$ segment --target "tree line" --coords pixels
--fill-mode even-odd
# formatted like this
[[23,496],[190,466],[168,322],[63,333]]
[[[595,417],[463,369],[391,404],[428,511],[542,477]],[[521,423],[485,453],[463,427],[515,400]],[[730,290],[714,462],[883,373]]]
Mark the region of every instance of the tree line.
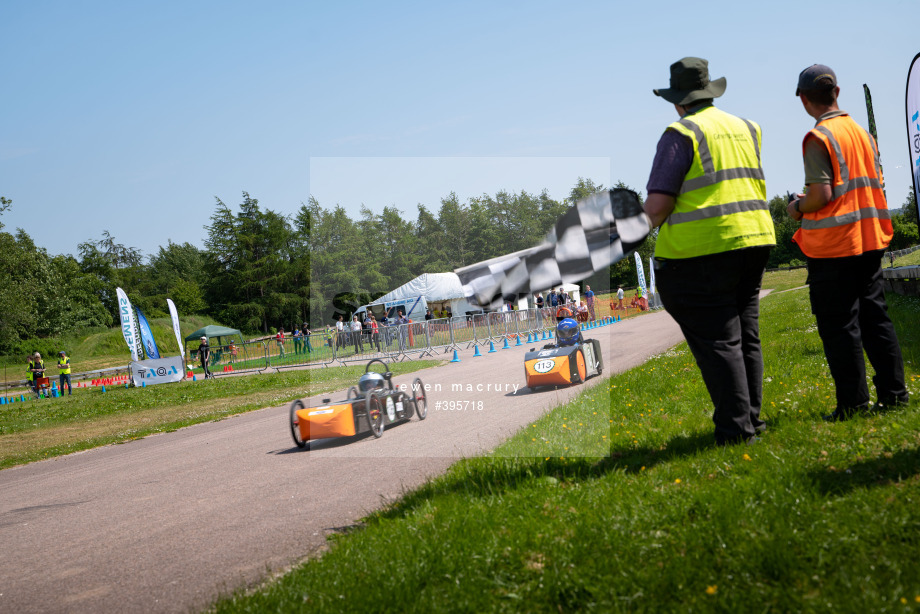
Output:
[[[291,216],[263,208],[246,191],[235,209],[218,199],[209,224],[205,226],[204,248],[170,242],[150,256],[118,242],[107,230],[100,238],[79,243],[77,255],[50,255],[21,229],[9,234],[0,222],[0,355],[30,352],[35,338],[50,338],[114,325],[119,321],[115,287],[122,287],[148,318],[167,317],[165,298],[173,299],[181,315],[202,314],[249,333],[267,333],[307,322],[313,328],[329,323],[337,312],[344,315],[426,272],[443,272],[530,247],[541,240],[565,210],[580,199],[604,187],[581,177],[564,200],[554,200],[546,193],[498,191],[495,195],[484,194],[461,202],[454,192],[443,198],[436,212],[419,203],[415,221],[408,220],[400,209],[389,205],[378,213],[362,206],[358,219],[351,219],[342,206],[325,208],[312,197]],[[802,264],[804,257],[790,238],[799,225],[786,215],[786,197],[776,196],[769,203],[777,234],[777,248],[771,253],[769,268]],[[890,249],[902,249],[919,243],[917,213],[912,189],[899,214],[893,216],[895,235]],[[585,281],[597,292],[638,283],[633,258],[628,258]],[[654,248],[655,232],[638,250],[646,268]],[[0,197],[0,215],[13,204],[9,199]]]

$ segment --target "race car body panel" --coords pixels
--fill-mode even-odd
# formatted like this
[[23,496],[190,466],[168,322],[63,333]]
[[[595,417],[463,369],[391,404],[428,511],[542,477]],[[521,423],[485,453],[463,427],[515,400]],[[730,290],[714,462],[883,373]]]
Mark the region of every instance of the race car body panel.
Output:
[[532,389],[538,386],[565,385],[584,382],[587,377],[600,374],[603,368],[601,360],[600,344],[598,340],[592,339],[570,346],[546,346],[540,350],[525,353],[525,374],[528,387]]
[[334,437],[352,436],[356,434],[357,430],[354,410],[351,401],[340,404],[305,408],[296,411],[301,438],[305,441],[315,439]]

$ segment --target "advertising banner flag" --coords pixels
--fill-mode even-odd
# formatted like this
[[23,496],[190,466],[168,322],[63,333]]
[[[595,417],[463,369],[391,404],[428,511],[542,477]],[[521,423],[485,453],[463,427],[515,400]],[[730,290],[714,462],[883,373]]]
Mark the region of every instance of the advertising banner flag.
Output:
[[178,313],[174,303],[171,299],[167,298],[167,302],[172,322],[173,329],[176,337],[178,350],[179,354],[183,354],[183,342],[180,329]]
[[137,361],[138,357],[137,336],[131,303],[126,294],[119,286],[116,291],[119,309],[119,314],[123,335],[131,353],[132,360]]
[[139,308],[135,308],[137,314],[139,329],[143,347],[145,351],[147,358],[152,359],[159,359],[160,355],[154,339],[152,331],[146,318],[143,313]]
[[639,288],[640,288],[641,296],[648,298],[648,293],[642,260],[638,252],[634,252]]
[[649,260],[649,287],[650,293],[656,293],[656,288],[654,262],[654,257],[650,255]]
[[906,113],[912,178],[916,206],[920,206],[920,54],[916,54],[912,62],[908,74],[906,93]]
[[130,362],[132,380],[135,387],[147,386],[165,383],[172,383],[181,381],[185,378],[184,363],[181,356]]

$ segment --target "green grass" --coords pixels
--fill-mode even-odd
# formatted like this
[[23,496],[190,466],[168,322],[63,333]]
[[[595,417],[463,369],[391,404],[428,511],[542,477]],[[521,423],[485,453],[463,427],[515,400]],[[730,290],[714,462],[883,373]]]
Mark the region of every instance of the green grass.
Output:
[[[525,428],[492,455],[460,461],[445,474],[364,520],[364,529],[331,539],[329,551],[252,593],[234,595],[215,605],[216,612],[428,612],[432,611],[599,612],[906,612],[920,609],[920,415],[916,401],[902,411],[830,425],[820,418],[834,407],[833,388],[804,289],[768,296],[762,303],[761,324],[766,366],[764,414],[770,429],[756,446],[714,447],[711,407],[697,367],[684,344],[604,383]],[[920,299],[889,295],[891,311],[901,339],[911,393],[916,397],[920,353]]]
[[[253,410],[287,403],[297,398],[346,388],[354,384],[366,368],[363,364],[349,367],[287,371],[278,373],[219,378],[215,380],[166,384],[144,388],[107,387],[81,389],[71,396],[36,400],[0,405],[0,469],[111,443],[117,443]],[[393,374],[404,374],[435,365],[441,361],[408,361],[390,365]]]
[[[51,365],[57,361],[57,351],[65,350],[70,358],[75,373],[105,368],[126,366],[130,361],[130,355],[120,327],[85,330],[75,334],[39,341],[42,347],[54,347],[53,352],[43,351],[43,358],[46,365]],[[177,355],[179,352],[170,318],[156,318],[149,321],[159,349],[163,355]],[[10,381],[24,378],[26,360],[24,356],[0,356],[0,370],[7,369],[4,381]],[[190,316],[180,320],[180,329],[183,337],[209,324],[214,324],[213,319],[199,316]],[[56,369],[52,368],[51,372],[56,374]]]
[[800,287],[804,285],[807,275],[807,270],[804,268],[774,271],[765,274],[761,288],[772,290],[778,292]]
[[[920,265],[920,250],[919,250],[898,258],[894,260],[894,266],[911,266]],[[887,257],[883,261],[883,266],[888,267],[890,263]]]

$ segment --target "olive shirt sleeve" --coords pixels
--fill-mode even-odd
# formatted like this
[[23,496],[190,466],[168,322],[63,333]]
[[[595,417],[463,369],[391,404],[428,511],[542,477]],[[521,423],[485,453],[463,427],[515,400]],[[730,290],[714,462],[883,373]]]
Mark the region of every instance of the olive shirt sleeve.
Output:
[[833,168],[829,153],[825,145],[816,137],[809,135],[805,141],[804,154],[805,184],[833,184]]

